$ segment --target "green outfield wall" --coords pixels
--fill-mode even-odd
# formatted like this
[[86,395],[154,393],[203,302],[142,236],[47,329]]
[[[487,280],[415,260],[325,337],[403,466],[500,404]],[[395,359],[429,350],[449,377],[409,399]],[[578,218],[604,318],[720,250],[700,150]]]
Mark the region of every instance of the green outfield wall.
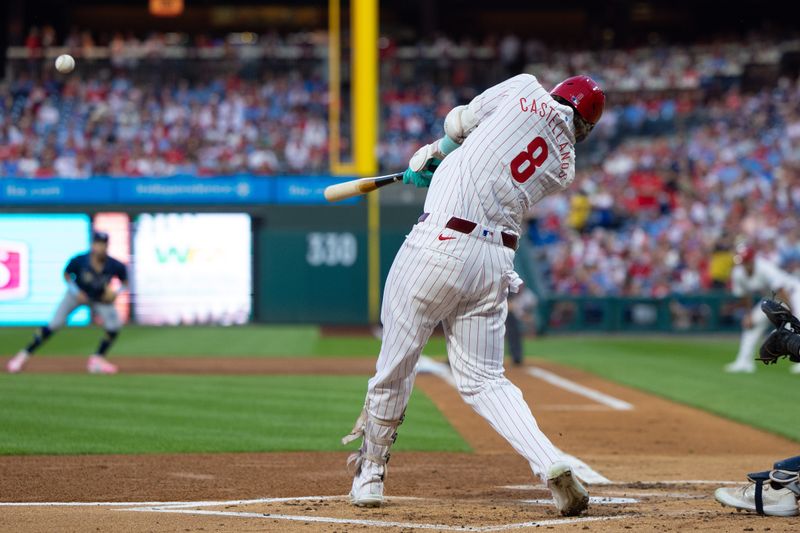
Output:
[[[254,222],[255,256],[254,319],[263,322],[297,322],[335,324],[367,324],[367,235],[365,202],[351,206],[274,206]],[[385,281],[393,258],[420,213],[418,207],[402,207],[384,206],[381,211],[381,287]]]
[[[367,202],[346,205],[312,204],[189,205],[181,208],[150,205],[129,205],[117,212],[104,212],[105,206],[88,205],[31,207],[6,216],[8,224],[3,236],[7,246],[19,246],[19,271],[30,272],[31,283],[19,283],[18,294],[7,295],[4,306],[9,315],[3,324],[27,325],[46,321],[63,290],[60,272],[69,256],[87,248],[90,228],[111,215],[121,222],[113,231],[112,241],[126,248],[120,256],[130,264],[133,281],[129,304],[135,322],[150,324],[241,323],[245,322],[368,325]],[[664,298],[568,297],[549,295],[539,262],[545,259],[525,245],[526,238],[517,256],[517,270],[540,299],[536,310],[539,331],[546,332],[722,332],[738,330],[743,310],[737,299],[725,292],[693,295],[671,295]],[[381,292],[396,252],[420,215],[421,204],[381,205],[380,264]],[[186,224],[192,221],[163,213],[247,213],[249,230]],[[66,237],[51,231],[27,235],[36,223],[70,212],[83,221],[80,230],[68,230]],[[233,287],[238,287],[242,312],[232,318],[226,306]],[[42,257],[41,250],[52,251],[54,239],[66,247],[61,255],[52,261]],[[144,260],[154,254],[163,260],[150,264]],[[42,268],[53,270],[45,275],[32,275]],[[23,312],[40,313],[26,320]],[[245,259],[233,251],[246,249]],[[84,239],[73,244],[65,237]],[[52,226],[67,231],[64,224]]]

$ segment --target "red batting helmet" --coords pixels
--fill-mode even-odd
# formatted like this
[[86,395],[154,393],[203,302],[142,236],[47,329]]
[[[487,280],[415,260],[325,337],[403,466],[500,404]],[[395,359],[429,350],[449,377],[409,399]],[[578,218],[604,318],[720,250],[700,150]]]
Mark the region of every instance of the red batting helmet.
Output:
[[593,125],[597,123],[601,117],[605,102],[605,95],[601,88],[591,77],[582,75],[568,78],[564,80],[553,88],[550,93],[553,96],[559,96],[569,102],[574,108],[581,118]]

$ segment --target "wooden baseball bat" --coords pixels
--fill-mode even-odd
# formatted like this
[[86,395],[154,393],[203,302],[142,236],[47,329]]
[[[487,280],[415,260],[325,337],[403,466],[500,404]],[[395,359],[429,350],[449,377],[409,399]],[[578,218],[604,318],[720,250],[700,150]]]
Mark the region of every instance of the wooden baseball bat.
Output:
[[353,180],[325,187],[324,195],[329,202],[334,202],[369,193],[379,188],[401,181],[404,173],[400,172],[383,176],[365,178]]

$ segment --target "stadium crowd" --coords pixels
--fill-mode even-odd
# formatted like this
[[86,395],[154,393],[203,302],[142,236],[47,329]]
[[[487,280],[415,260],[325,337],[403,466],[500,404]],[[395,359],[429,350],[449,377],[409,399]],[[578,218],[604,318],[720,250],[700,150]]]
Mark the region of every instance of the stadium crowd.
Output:
[[0,174],[6,176],[87,178],[93,176],[168,176],[182,174],[212,176],[250,173],[259,175],[321,173],[327,169],[327,95],[323,82],[290,74],[265,77],[256,83],[235,76],[217,77],[196,85],[181,81],[165,86],[136,82],[122,74],[107,79],[101,76],[68,78],[63,84],[54,80],[40,82],[23,75],[10,82],[0,96]]
[[[241,33],[218,37],[154,32],[143,38],[121,33],[98,35],[74,29],[61,38],[47,25],[10,40],[17,45],[11,72],[0,88],[0,176],[33,177],[139,176],[320,173],[327,169],[327,87],[323,76],[327,42],[324,32],[308,32],[286,35]],[[386,170],[402,167],[420,142],[440,133],[442,118],[453,105],[472,99],[476,90],[521,70],[533,71],[547,87],[573,72],[589,72],[615,96],[595,135],[594,142],[613,144],[629,135],[665,133],[702,114],[706,89],[726,87],[741,75],[747,63],[775,64],[794,42],[753,36],[744,43],[723,42],[704,45],[636,48],[625,50],[569,51],[548,48],[534,40],[524,41],[513,35],[487,37],[480,42],[456,41],[442,37],[407,44],[382,37],[382,134],[379,149],[381,164]],[[56,77],[47,58],[66,51],[75,55],[81,65],[80,76]],[[146,72],[188,69],[192,61],[201,63],[201,73],[154,78]],[[296,67],[301,60],[314,66],[301,71]],[[603,151],[583,160],[598,160]]]
[[[321,77],[278,71],[253,79],[233,74],[212,76],[196,81],[179,80],[155,82],[134,79],[122,70],[112,76],[102,72],[78,77],[40,79],[22,72],[0,88],[0,176],[15,177],[167,176],[181,174],[204,176],[249,173],[260,175],[322,173],[327,169],[327,86]],[[470,100],[475,94],[473,86],[408,83],[388,75],[382,89],[382,132],[379,148],[380,165],[387,170],[403,167],[417,147],[432,136],[441,135],[443,116],[456,104]],[[673,129],[686,120],[697,119],[701,93],[685,91],[667,95],[656,93],[647,96],[619,95],[617,104],[610,107],[593,138],[608,141],[636,134],[652,134]]]
[[631,139],[607,154],[603,163],[580,171],[575,184],[567,194],[550,197],[537,207],[531,222],[531,236],[546,252],[554,292],[562,294],[662,296],[725,288],[729,280],[736,245],[747,241],[762,255],[800,276],[800,222],[795,215],[800,212],[800,80],[744,97],[733,90],[722,100],[709,103],[710,120],[679,135]]
[[[382,39],[381,138],[377,153],[385,170],[403,168],[418,145],[442,134],[441,121],[449,109],[472,98],[481,87],[523,69],[534,72],[547,87],[572,72],[587,72],[598,78],[613,95],[602,121],[580,154],[578,179],[569,193],[550,198],[532,212],[530,238],[546,253],[553,292],[576,295],[663,295],[726,287],[736,244],[745,238],[790,269],[800,269],[800,222],[784,213],[800,213],[800,83],[794,80],[750,96],[739,91],[737,80],[748,62],[776,64],[787,43],[754,38],[747,43],[566,53],[509,36],[475,44],[442,39],[407,46]],[[140,66],[170,43],[188,45],[185,38],[156,33],[142,40],[117,34],[104,40],[74,31],[61,43],[78,56],[93,57],[104,46],[108,66],[82,70],[78,76],[55,76],[36,61],[18,64],[0,86],[0,177],[67,178],[253,174],[258,175],[326,173],[328,166],[327,121],[328,92],[320,67],[299,71],[290,60],[276,58],[281,68],[250,70],[234,61],[228,70],[215,68],[200,76],[143,77]],[[240,36],[236,49],[258,46],[264,57],[277,54],[286,47],[302,47],[304,57],[314,58],[326,42],[316,34],[289,36]],[[32,31],[22,44],[29,58],[44,57],[57,40],[48,28]],[[197,49],[230,48],[230,40],[195,37],[189,45]]]
[[[610,91],[689,89],[705,86],[716,77],[739,77],[747,64],[774,64],[780,61],[783,50],[797,47],[797,41],[781,40],[768,33],[753,32],[746,40],[722,40],[688,46],[653,45],[627,49],[603,49],[579,50],[549,47],[535,39],[524,40],[514,34],[485,36],[479,40],[471,39],[456,40],[442,35],[405,42],[384,36],[380,42],[382,60],[412,71],[412,78],[419,81],[419,70],[428,59],[432,68],[441,67],[443,61],[454,67],[454,80],[467,73],[474,84],[483,85],[487,80],[475,79],[482,74],[494,78],[499,74],[487,66],[496,65],[506,69],[506,75],[531,67],[546,86],[553,85],[574,71],[590,72]],[[24,49],[26,58],[46,57],[49,50],[56,48],[80,58],[108,58],[116,68],[139,68],[143,59],[223,58],[227,60],[236,59],[315,57],[324,60],[327,56],[327,36],[325,32],[308,31],[288,34],[243,32],[220,35],[151,32],[143,38],[132,33],[111,32],[97,35],[74,28],[60,39],[52,26],[31,27],[26,36],[11,37],[10,42]]]

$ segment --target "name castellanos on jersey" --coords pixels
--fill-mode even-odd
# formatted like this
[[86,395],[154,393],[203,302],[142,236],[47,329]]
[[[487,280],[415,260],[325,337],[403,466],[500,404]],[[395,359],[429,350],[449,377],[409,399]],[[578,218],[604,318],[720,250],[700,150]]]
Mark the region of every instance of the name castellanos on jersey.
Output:
[[[555,122],[558,115],[557,110],[553,107],[542,101],[538,106],[536,100],[532,98],[530,105],[525,97],[521,97],[519,100],[521,111],[527,113],[536,114],[545,119],[547,125],[555,135],[554,142],[558,149],[560,160],[560,172],[558,178],[565,178],[568,170],[571,164],[572,150],[570,150],[572,143],[565,136],[565,130],[559,127],[559,123]],[[563,122],[568,122],[567,117],[562,117]]]

